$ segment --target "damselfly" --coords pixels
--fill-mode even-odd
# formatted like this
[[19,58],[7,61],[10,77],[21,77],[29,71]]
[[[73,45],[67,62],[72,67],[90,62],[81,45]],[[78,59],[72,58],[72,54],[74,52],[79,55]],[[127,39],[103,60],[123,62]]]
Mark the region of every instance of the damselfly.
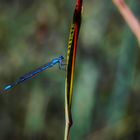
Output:
[[27,80],[28,80],[36,76],[41,72],[47,69],[52,67],[56,64],[59,64],[59,68],[61,68],[62,64],[62,60],[65,58],[63,56],[59,56],[61,57],[55,58],[50,62],[46,64],[45,64],[42,66],[24,75],[20,77],[17,81],[10,85],[5,86],[3,90],[1,91],[0,92],[0,93],[4,93],[2,92],[7,91],[11,89],[17,85],[26,81]]

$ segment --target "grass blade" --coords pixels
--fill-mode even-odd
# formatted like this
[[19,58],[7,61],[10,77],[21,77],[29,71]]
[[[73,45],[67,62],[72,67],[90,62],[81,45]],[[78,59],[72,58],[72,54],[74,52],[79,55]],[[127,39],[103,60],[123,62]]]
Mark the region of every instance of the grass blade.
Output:
[[79,33],[81,23],[81,19],[82,5],[83,0],[77,0],[77,1],[73,17],[73,21],[70,30],[69,40],[68,44],[67,59],[67,72],[66,76],[65,91],[65,113],[66,117],[65,134],[65,138],[63,139],[68,140],[69,138],[70,129],[72,124],[71,108],[72,102],[73,88],[74,72],[76,56],[77,44]]

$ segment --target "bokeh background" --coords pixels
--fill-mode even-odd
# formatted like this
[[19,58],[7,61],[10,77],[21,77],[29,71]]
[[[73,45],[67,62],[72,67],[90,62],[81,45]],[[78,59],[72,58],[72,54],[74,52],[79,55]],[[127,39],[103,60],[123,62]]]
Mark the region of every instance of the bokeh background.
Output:
[[[83,0],[84,7],[83,12],[83,18],[80,33],[77,54],[74,87],[74,92],[72,110],[74,123],[71,132],[71,140],[140,140],[140,71],[140,48],[135,37],[126,24],[111,0]],[[10,84],[29,71],[48,62],[52,59],[61,55],[66,57],[69,32],[70,25],[76,0],[0,0],[0,90],[6,85]],[[7,93],[0,95],[0,140],[63,140],[65,122],[64,109],[65,71],[59,69],[57,66],[47,70],[34,79],[19,85]],[[136,16],[140,19],[140,4],[139,0],[127,0],[128,4],[133,10]]]

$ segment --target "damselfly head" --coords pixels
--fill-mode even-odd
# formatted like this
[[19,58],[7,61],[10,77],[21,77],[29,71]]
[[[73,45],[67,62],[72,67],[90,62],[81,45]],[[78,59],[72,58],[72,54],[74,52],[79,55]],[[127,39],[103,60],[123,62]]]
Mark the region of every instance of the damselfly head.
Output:
[[61,60],[65,58],[62,56],[59,57]]

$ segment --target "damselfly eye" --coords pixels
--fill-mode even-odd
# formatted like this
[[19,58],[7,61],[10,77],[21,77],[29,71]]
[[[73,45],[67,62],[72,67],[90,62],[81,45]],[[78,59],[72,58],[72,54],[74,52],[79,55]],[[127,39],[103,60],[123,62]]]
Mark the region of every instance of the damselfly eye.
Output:
[[62,56],[59,57],[62,59],[64,59],[64,57]]

